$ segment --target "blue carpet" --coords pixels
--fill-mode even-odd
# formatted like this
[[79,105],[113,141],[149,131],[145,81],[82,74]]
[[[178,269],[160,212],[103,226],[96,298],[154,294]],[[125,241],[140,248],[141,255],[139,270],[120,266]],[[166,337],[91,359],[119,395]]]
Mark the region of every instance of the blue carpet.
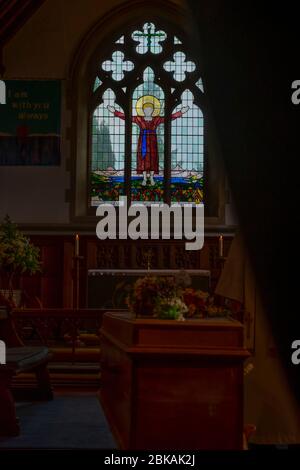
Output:
[[94,396],[86,395],[88,396],[67,396],[55,397],[53,401],[48,402],[28,403],[17,404],[17,415],[20,419],[21,435],[13,438],[0,438],[0,448],[23,448],[90,449],[109,449],[116,448],[116,446],[101,408],[98,399]]

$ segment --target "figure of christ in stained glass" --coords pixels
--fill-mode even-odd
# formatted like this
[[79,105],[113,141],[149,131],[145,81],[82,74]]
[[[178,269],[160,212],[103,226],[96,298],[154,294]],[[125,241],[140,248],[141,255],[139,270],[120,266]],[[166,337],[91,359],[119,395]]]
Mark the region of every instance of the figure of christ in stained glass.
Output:
[[[154,175],[159,174],[159,158],[157,138],[157,129],[160,124],[164,123],[165,119],[163,116],[160,116],[160,109],[161,107],[159,99],[151,95],[145,95],[138,99],[136,106],[137,116],[132,116],[132,122],[139,126],[140,130],[137,149],[137,173],[143,175],[142,186],[146,186],[148,177],[151,186],[155,186]],[[190,109],[187,105],[175,113],[171,115],[171,119],[174,120],[180,117]],[[125,120],[125,115],[121,112],[117,111],[114,106],[106,106],[110,112],[121,119]]]

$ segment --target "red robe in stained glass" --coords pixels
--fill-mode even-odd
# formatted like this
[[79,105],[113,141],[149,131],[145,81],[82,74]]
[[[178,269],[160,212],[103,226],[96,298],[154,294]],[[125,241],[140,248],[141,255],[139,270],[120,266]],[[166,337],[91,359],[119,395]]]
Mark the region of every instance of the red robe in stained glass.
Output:
[[[144,171],[148,172],[152,171],[157,175],[159,172],[159,160],[156,129],[159,125],[164,122],[165,118],[159,116],[153,117],[151,121],[147,121],[141,116],[132,116],[132,122],[138,125],[140,129],[139,140],[138,138],[137,161],[137,173],[140,174]],[[115,111],[114,115],[124,120],[125,120],[125,115],[119,111]],[[171,115],[172,120],[182,116],[182,112],[179,111]]]

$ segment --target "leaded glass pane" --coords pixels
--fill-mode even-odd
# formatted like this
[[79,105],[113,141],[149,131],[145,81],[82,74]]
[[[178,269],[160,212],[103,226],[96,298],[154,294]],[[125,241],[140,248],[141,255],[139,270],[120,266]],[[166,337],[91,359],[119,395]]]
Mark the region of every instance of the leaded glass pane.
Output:
[[203,150],[204,138],[204,122],[202,112],[198,106],[194,104],[194,96],[188,89],[182,95],[182,105],[175,108],[174,112],[180,111],[181,106],[188,106],[189,110],[181,118],[172,121],[171,142],[171,201],[188,202],[198,203],[203,202],[203,178],[204,154]]
[[116,42],[116,44],[124,44],[124,35],[120,37]]
[[174,42],[175,46],[177,44],[182,44],[182,43],[175,35],[174,38]]
[[194,62],[187,60],[186,59],[186,54],[180,51],[177,51],[173,56],[173,61],[169,61],[165,62],[164,67],[165,70],[172,73],[173,71],[173,77],[175,80],[180,82],[185,80],[186,76],[186,72],[192,72],[194,71],[196,67]]
[[102,81],[97,77],[96,77],[93,88],[94,93],[99,87],[102,83]]
[[202,78],[198,78],[200,79],[196,82],[196,86],[204,93],[204,88]]
[[140,54],[146,54],[148,51],[154,54],[158,54],[162,52],[162,47],[161,42],[165,41],[167,34],[163,31],[157,31],[155,25],[152,23],[145,23],[141,31],[133,31],[132,37],[138,44],[136,47],[136,51]]
[[111,72],[112,77],[115,81],[119,81],[123,80],[124,76],[124,72],[128,72],[133,70],[134,69],[134,65],[132,61],[126,60],[125,59],[125,55],[123,52],[119,51],[115,51],[112,55],[112,60],[107,60],[102,63],[102,69],[108,72]]
[[91,205],[96,206],[105,201],[118,201],[120,195],[124,194],[125,134],[125,121],[117,118],[108,110],[107,106],[113,106],[117,112],[123,113],[123,109],[115,103],[115,95],[110,88],[103,94],[103,103],[98,106],[93,113],[92,134],[91,184]]

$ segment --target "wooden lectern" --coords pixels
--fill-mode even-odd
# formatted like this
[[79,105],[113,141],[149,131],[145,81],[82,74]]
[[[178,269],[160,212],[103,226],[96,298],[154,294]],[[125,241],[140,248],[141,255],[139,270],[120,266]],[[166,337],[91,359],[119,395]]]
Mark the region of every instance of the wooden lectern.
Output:
[[101,333],[102,349],[102,378],[99,396],[107,418],[120,449],[171,450],[199,450],[204,449],[215,450],[242,449],[243,441],[243,361],[249,354],[243,347],[243,327],[238,321],[227,319],[218,319],[175,321],[151,319],[135,319],[128,313],[106,313],[103,318]]

